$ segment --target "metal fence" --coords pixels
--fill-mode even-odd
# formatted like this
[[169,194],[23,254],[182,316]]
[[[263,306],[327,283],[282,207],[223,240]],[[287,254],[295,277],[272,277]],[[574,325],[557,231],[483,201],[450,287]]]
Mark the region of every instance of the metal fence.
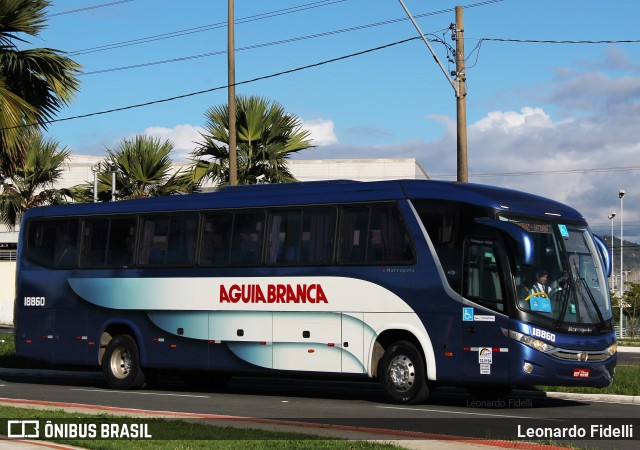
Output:
[[13,250],[0,250],[0,261],[16,261],[16,250],[11,249]]

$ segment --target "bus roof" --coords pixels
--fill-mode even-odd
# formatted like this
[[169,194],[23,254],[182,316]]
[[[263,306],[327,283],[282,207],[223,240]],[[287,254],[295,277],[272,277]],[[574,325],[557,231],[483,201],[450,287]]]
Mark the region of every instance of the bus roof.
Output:
[[343,180],[269,184],[241,185],[223,188],[216,192],[97,203],[87,203],[40,207],[28,210],[25,216],[57,216],[98,214],[131,213],[143,211],[162,211],[297,205],[408,199],[427,199],[459,201],[506,212],[539,216],[545,215],[572,221],[584,222],[584,217],[576,210],[559,202],[535,195],[509,189],[479,184],[429,180],[400,180],[369,182],[362,182]]

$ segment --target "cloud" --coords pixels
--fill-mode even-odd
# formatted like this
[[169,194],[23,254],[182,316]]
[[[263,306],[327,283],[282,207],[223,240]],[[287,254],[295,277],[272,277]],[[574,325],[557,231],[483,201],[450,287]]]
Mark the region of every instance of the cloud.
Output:
[[334,121],[323,119],[312,119],[310,120],[302,120],[302,128],[310,132],[310,137],[314,145],[320,147],[337,144],[338,140],[334,131]]
[[[585,216],[596,233],[608,235],[610,224],[607,218],[611,211],[619,211],[618,191],[625,188],[625,237],[636,242],[640,241],[640,209],[632,207],[640,198],[640,140],[637,130],[640,119],[640,77],[625,76],[615,77],[609,74],[573,71],[544,87],[550,95],[540,98],[538,87],[532,87],[527,104],[518,110],[492,111],[468,126],[468,164],[470,181],[522,190],[554,199],[572,205]],[[390,145],[368,146],[328,145],[301,155],[305,158],[378,158],[415,157],[432,178],[454,180],[456,173],[456,118],[428,115],[427,119],[444,124],[444,133],[437,139],[426,141],[407,141]]]
[[197,147],[196,143],[202,141],[202,137],[200,133],[206,132],[202,127],[186,124],[177,125],[172,128],[168,128],[156,126],[149,127],[144,130],[144,134],[165,140],[169,140],[174,144],[174,148],[172,158],[176,161],[182,161],[186,160],[190,153]]

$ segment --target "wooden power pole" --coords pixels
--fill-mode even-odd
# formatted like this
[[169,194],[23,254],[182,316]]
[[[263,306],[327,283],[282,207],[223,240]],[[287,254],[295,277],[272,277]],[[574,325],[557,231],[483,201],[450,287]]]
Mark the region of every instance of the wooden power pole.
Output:
[[237,185],[237,155],[236,132],[236,105],[235,82],[235,48],[234,25],[234,0],[228,0],[228,100],[229,122],[228,130],[229,132],[229,181],[230,185]]
[[[464,33],[463,6],[455,6],[456,21],[454,33],[456,44],[455,58],[456,62],[456,69],[455,74],[449,74],[442,65],[422,31],[406,6],[403,0],[398,0],[416,29],[419,33],[431,54],[453,88],[455,93],[457,106],[457,182],[468,182],[467,144],[466,105],[466,80],[464,46]],[[455,75],[456,78],[455,82],[451,79],[450,75]]]
[[463,6],[456,6],[455,11],[456,21],[455,25],[456,47],[455,55],[456,67],[456,75],[458,84],[458,88],[456,93],[457,113],[457,182],[468,182],[467,144],[466,91],[465,57],[464,46],[464,31]]

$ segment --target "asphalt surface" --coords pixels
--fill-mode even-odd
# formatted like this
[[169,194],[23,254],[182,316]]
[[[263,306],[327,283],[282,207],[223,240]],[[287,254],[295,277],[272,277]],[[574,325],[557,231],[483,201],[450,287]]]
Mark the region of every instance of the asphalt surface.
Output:
[[[418,437],[410,439],[398,435],[390,434],[386,435],[359,427],[325,427],[303,426],[293,421],[273,421],[243,417],[239,418],[218,418],[214,421],[216,425],[239,427],[262,428],[267,430],[310,433],[333,438],[377,441],[395,444],[408,449],[485,450],[492,448],[544,449],[565,448],[524,442],[470,439],[460,439],[444,437],[422,438]],[[594,402],[615,402],[636,404],[640,405],[640,396],[631,397],[625,396],[548,393],[548,397]],[[74,449],[79,448],[37,440],[14,439],[4,440],[0,435],[0,450],[9,449],[29,450],[46,448],[61,449]],[[61,377],[76,377],[83,378],[100,376],[94,372],[75,372],[37,371],[37,374],[23,369],[0,369],[0,377],[24,376],[29,372],[38,377],[50,378]],[[634,362],[640,359],[640,348],[619,348],[622,360]],[[86,409],[75,405],[59,403],[55,405],[55,409],[62,409],[73,412],[95,413],[95,409]],[[10,404],[17,407],[38,408],[49,402],[44,402],[40,405],[31,401],[14,401]],[[128,408],[116,408],[120,411],[109,411],[110,414],[120,414],[135,415],[137,410]],[[158,417],[177,419],[176,414],[156,411]],[[150,417],[149,412],[145,412],[144,417]],[[4,332],[11,329],[0,327]]]

